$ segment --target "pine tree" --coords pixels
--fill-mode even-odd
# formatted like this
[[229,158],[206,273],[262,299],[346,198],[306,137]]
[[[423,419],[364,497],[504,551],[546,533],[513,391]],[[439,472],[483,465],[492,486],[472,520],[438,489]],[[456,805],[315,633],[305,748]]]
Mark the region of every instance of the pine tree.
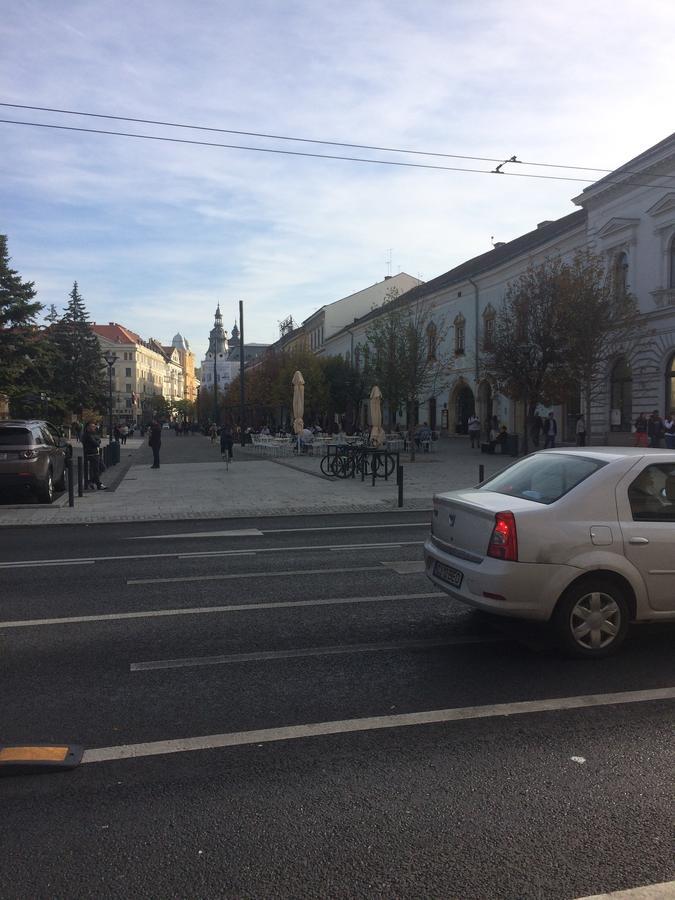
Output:
[[49,312],[45,316],[45,321],[50,325],[54,325],[58,321],[59,317],[56,307],[52,302],[49,307]]
[[10,258],[8,254],[6,235],[0,235],[0,394],[5,394],[11,397],[25,388],[25,378],[30,372],[38,351],[36,347],[37,328],[35,317],[43,307],[35,298],[37,293],[32,282],[23,281],[18,273],[9,267]]
[[55,375],[59,393],[68,398],[71,409],[80,415],[84,407],[105,408],[105,387],[100,345],[98,339],[91,329],[91,325],[84,301],[78,290],[78,283],[74,282],[63,317],[54,327],[54,337],[60,353],[59,371]]

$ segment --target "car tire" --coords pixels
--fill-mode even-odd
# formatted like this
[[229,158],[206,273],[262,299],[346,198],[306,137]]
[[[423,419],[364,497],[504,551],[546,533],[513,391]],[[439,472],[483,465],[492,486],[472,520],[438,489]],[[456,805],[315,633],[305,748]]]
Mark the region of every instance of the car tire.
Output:
[[49,469],[46,478],[37,488],[37,494],[38,498],[41,503],[51,504],[54,499],[54,489],[53,474],[51,469]]
[[624,641],[628,629],[630,614],[625,589],[611,578],[591,577],[572,585],[559,600],[552,619],[552,623],[560,646],[567,654],[584,658],[601,658],[616,652]]
[[66,487],[66,469],[64,463],[64,468],[60,478],[55,484],[54,486],[57,491],[65,491]]

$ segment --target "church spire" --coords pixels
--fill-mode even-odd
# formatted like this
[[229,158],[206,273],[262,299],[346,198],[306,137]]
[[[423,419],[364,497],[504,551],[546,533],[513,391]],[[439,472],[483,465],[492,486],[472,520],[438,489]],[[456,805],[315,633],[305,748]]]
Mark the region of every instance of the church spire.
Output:
[[214,326],[209,335],[209,354],[214,355],[221,355],[228,353],[228,342],[226,333],[223,328],[220,307],[218,302],[214,320]]

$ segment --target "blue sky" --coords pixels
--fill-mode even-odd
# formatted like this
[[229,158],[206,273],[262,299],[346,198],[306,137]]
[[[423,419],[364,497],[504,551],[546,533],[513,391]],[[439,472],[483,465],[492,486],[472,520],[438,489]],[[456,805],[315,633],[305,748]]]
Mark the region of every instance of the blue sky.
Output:
[[[0,24],[0,101],[284,135],[458,154],[614,168],[665,137],[672,129],[672,35],[675,21],[670,2],[566,2],[554,8],[535,0],[515,4],[454,2],[301,2],[150,0],[26,0],[5,6]],[[462,261],[533,228],[537,222],[569,213],[584,184],[390,167],[175,144],[0,124],[0,232],[7,233],[14,267],[36,283],[41,301],[62,308],[75,279],[96,322],[118,321],[145,336],[167,341],[179,330],[203,353],[217,301],[230,329],[241,298],[245,303],[247,340],[273,341],[286,315],[300,321],[318,307],[383,279],[390,247],[393,268],[428,280]],[[1,108],[0,118],[102,128],[249,145],[364,156],[369,153]],[[489,163],[446,163],[490,169]],[[564,175],[572,172],[518,169]]]

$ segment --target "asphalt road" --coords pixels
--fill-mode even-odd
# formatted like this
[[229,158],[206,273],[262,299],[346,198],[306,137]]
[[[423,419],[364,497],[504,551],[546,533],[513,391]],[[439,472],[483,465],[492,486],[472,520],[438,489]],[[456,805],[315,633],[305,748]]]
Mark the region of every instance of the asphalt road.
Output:
[[0,778],[1,898],[346,897],[570,898],[672,879],[673,702],[654,693],[673,686],[673,626],[637,628],[619,656],[597,662],[567,660],[553,649],[544,628],[495,621],[449,602],[420,573],[427,513],[370,514],[3,530],[0,548],[0,743],[68,741],[87,747],[86,762],[71,773]]

